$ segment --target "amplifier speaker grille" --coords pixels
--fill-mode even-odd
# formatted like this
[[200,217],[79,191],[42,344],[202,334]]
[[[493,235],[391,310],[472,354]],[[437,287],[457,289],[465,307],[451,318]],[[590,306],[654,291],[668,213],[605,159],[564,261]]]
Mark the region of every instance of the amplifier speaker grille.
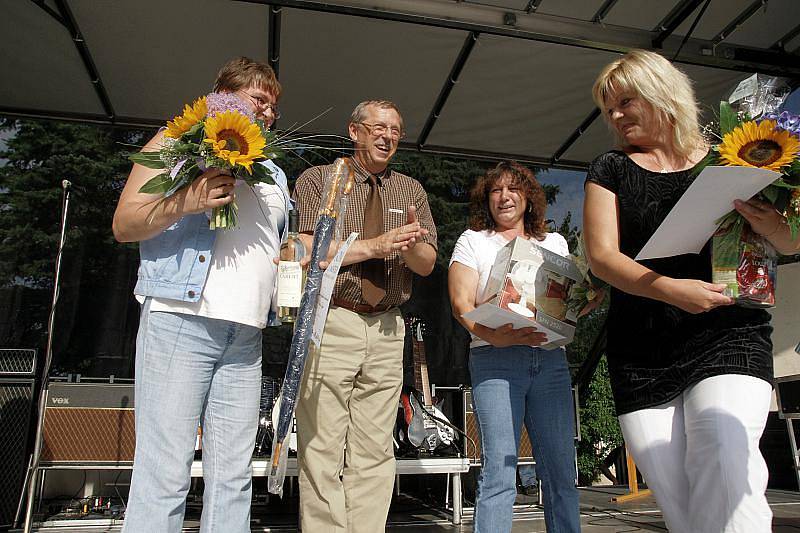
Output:
[[[465,433],[475,442],[475,448],[469,443],[465,443],[464,449],[467,456],[473,464],[480,464],[481,456],[481,447],[478,424],[473,408],[471,390],[464,390]],[[518,454],[519,460],[533,460],[532,446],[526,429],[523,425]]]
[[0,529],[12,524],[21,493],[28,461],[28,441],[33,400],[33,382],[13,381],[5,379],[0,381]]
[[0,349],[0,374],[4,377],[16,376],[25,377],[34,377],[36,357],[36,350],[32,349]]
[[46,462],[103,462],[116,463],[133,461],[135,446],[135,425],[133,409],[73,408],[48,407],[43,430],[43,443],[41,461]]

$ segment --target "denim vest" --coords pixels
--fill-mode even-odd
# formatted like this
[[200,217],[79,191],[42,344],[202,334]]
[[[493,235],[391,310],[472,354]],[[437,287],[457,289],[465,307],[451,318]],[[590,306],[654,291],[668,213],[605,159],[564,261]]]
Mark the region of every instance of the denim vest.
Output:
[[[189,302],[198,302],[208,274],[216,232],[209,229],[209,220],[204,212],[185,216],[156,236],[140,242],[140,265],[138,271],[138,278],[134,291],[135,295],[165,298]],[[272,177],[284,195],[287,213],[294,208],[287,184],[287,179],[283,171],[270,160],[262,163],[272,170]],[[279,230],[284,238],[287,229],[285,224]]]

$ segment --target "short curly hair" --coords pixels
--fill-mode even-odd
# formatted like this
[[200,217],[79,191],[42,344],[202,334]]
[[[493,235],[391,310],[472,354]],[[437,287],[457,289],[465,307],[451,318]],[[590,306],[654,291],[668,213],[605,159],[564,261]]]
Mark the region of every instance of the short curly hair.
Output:
[[522,191],[527,203],[524,219],[524,230],[526,235],[541,240],[547,235],[547,226],[545,221],[546,199],[544,190],[535,177],[533,172],[515,161],[502,161],[478,180],[471,190],[470,199],[470,229],[475,231],[488,230],[495,230],[497,226],[489,208],[489,196],[492,189],[498,181],[505,177],[511,178],[511,185],[518,187]]
[[273,69],[266,63],[254,60],[244,56],[240,56],[230,60],[221,68],[213,85],[213,92],[219,92],[223,91],[234,92],[246,88],[251,85],[259,87],[274,96],[276,100],[280,98],[282,88],[276,77]]

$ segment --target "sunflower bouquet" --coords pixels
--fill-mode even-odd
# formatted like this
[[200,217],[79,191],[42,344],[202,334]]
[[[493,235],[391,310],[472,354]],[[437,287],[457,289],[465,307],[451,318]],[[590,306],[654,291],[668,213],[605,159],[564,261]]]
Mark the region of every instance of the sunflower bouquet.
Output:
[[[773,205],[784,216],[794,239],[800,231],[800,117],[784,111],[778,115],[775,111],[782,101],[772,100],[774,105],[765,107],[762,101],[759,107],[759,116],[752,117],[746,104],[738,112],[726,101],[720,103],[719,137],[720,142],[714,146],[698,170],[708,165],[755,167],[775,171],[775,180],[758,194],[759,198]],[[753,232],[748,223],[737,211],[733,210],[720,219],[718,228],[712,238],[712,280],[727,285],[726,294],[734,298],[739,305],[751,307],[771,307],[775,301],[775,282],[777,270],[777,253],[766,238]]]
[[[130,160],[146,167],[163,171],[142,186],[138,192],[162,195],[162,201],[190,184],[210,167],[228,170],[235,178],[244,180],[249,186],[262,182],[274,183],[270,169],[259,162],[273,159],[280,155],[275,136],[254,114],[244,102],[235,95],[227,93],[211,93],[194,101],[191,105],[185,105],[183,113],[167,123],[161,148],[156,151],[135,153],[129,156]],[[215,208],[210,216],[210,229],[231,228],[237,226],[237,209],[235,201],[224,206]]]

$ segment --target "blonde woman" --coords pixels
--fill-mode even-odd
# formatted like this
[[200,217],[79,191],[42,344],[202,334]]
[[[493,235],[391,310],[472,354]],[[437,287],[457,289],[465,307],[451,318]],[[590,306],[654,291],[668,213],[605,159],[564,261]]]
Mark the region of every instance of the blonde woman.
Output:
[[[722,293],[724,286],[711,283],[709,245],[699,253],[638,262],[633,259],[694,179],[693,168],[709,151],[698,126],[698,109],[689,79],[658,54],[636,50],[603,68],[593,87],[593,97],[618,141],[619,149],[601,155],[591,163],[585,187],[584,234],[592,271],[612,286],[608,325],[608,361],[619,419],[627,445],[657,499],[671,532],[769,532],[772,514],[765,498],[768,472],[758,446],[769,410],[773,372],[770,316],[766,311],[732,306],[733,301]],[[753,230],[766,235],[781,223],[777,213],[760,212],[758,217],[744,213],[758,208],[758,202],[737,202],[737,209],[753,220]],[[768,237],[779,249],[788,250],[783,229]]]

